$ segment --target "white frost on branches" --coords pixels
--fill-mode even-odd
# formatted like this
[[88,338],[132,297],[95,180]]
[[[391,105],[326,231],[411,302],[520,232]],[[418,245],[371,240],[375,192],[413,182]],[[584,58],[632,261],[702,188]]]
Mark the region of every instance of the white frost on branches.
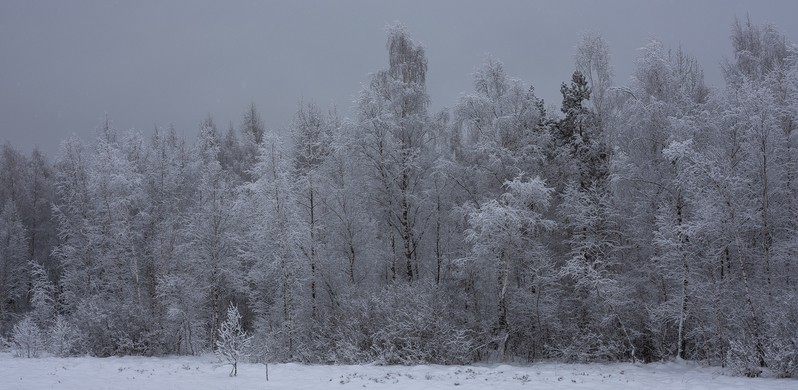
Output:
[[244,356],[252,338],[242,327],[241,322],[241,316],[236,306],[231,303],[227,311],[227,317],[225,321],[220,324],[219,333],[216,343],[216,355],[224,362],[233,366],[229,376],[237,376],[237,362]]

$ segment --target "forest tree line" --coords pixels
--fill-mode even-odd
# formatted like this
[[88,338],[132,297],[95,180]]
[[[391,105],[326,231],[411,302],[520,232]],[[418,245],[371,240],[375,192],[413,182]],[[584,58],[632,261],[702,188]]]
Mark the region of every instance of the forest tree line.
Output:
[[705,86],[701,65],[689,54],[654,40],[642,47],[628,85],[615,84],[606,41],[587,33],[576,46],[573,77],[562,84],[559,113],[536,96],[534,88],[507,75],[500,61],[490,58],[474,72],[472,88],[449,109],[429,113],[426,50],[399,25],[388,29],[388,66],[369,75],[355,101],[353,119],[302,101],[286,135],[266,130],[254,104],[246,110],[240,123],[220,128],[210,115],[202,120],[196,140],[182,139],[173,127],[157,128],[147,137],[136,131],[118,132],[106,117],[92,141],[67,138],[52,163],[36,149],[28,156],[5,144],[0,159],[0,335],[9,341],[23,322],[53,355],[196,354],[212,350],[229,304],[236,306],[258,352],[272,360],[312,362],[461,363],[490,360],[647,361],[676,358],[701,360],[755,374],[765,367],[788,376],[798,363],[798,136],[798,50],[775,27],[735,21],[730,37],[734,55],[721,66],[726,84],[722,89]]

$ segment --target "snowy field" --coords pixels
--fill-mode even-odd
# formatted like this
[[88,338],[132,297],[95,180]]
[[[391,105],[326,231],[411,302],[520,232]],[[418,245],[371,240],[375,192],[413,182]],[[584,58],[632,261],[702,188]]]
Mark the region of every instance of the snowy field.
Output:
[[51,358],[29,359],[16,358],[3,352],[0,356],[0,390],[65,389],[217,389],[221,390],[300,389],[597,389],[798,389],[798,380],[763,378],[754,379],[726,376],[717,368],[706,368],[687,363],[660,363],[644,365],[624,364],[559,364],[549,363],[524,366],[497,365],[483,366],[329,366],[289,364],[269,364],[270,381],[266,382],[265,366],[257,364],[240,364],[238,377],[228,377],[229,366],[218,366],[215,356],[148,358],[143,357],[81,358]]

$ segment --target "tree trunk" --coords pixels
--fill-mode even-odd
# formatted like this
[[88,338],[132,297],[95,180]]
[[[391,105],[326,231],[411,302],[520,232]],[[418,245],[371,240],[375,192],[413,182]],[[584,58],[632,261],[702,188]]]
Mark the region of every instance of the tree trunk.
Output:
[[678,234],[680,238],[680,247],[682,262],[682,292],[679,317],[678,326],[677,345],[677,358],[684,359],[684,326],[687,314],[689,278],[689,268],[688,259],[685,247],[688,241],[688,239],[682,231],[683,219],[683,200],[681,191],[678,191],[676,204],[677,210],[677,220]]
[[310,174],[307,179],[311,182],[309,194],[310,222],[310,255],[311,277],[311,295],[312,317],[313,321],[317,319],[317,302],[316,279],[316,266],[317,268],[316,260],[316,241],[315,232],[316,228],[315,213],[314,192],[312,184],[312,177]]
[[404,259],[406,263],[406,277],[408,282],[412,282],[414,278],[413,268],[412,233],[412,227],[409,218],[410,205],[408,200],[409,180],[407,173],[403,173],[401,183],[401,199],[400,203],[401,213],[401,217],[400,222],[402,230],[403,250]]
[[504,362],[507,346],[507,342],[509,335],[508,328],[506,295],[509,282],[509,260],[507,257],[507,250],[505,249],[500,253],[499,260],[498,287],[499,287],[498,305],[497,322],[497,328],[498,346],[497,351],[499,360]]

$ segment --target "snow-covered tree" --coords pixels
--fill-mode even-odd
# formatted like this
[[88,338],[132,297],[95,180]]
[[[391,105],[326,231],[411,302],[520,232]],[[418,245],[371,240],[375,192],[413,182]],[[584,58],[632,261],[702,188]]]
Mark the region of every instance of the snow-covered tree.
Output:
[[[521,278],[521,275],[512,275],[525,266],[530,267],[535,271],[542,271],[547,267],[546,252],[539,239],[542,232],[553,228],[555,223],[545,218],[544,213],[549,204],[552,190],[539,177],[524,181],[520,177],[505,183],[507,190],[499,199],[490,200],[469,212],[469,223],[471,227],[467,232],[468,241],[473,244],[473,260],[480,262],[482,269],[491,269],[496,281],[496,317],[493,331],[499,359],[503,360],[508,349],[508,343],[513,327],[508,309],[512,281],[511,277]],[[537,260],[530,264],[525,264],[529,258]]]
[[44,336],[39,326],[29,317],[25,317],[14,325],[11,335],[11,340],[14,345],[16,352],[19,357],[32,358],[37,358],[42,350],[45,343]]
[[273,345],[274,353],[283,358],[290,359],[306,356],[312,318],[310,289],[304,287],[310,275],[310,265],[302,251],[308,235],[295,194],[296,185],[291,174],[291,160],[285,157],[283,145],[277,137],[268,137],[261,146],[257,164],[252,171],[254,182],[246,184],[242,192],[246,212],[253,217],[244,221],[247,225],[246,245],[240,254],[241,260],[250,267],[246,280],[250,287],[249,292],[253,312],[257,315],[256,331],[259,342]]
[[409,282],[419,278],[419,247],[421,243],[425,212],[419,199],[424,179],[429,174],[430,164],[427,153],[430,135],[427,112],[429,98],[426,92],[427,61],[424,48],[412,40],[403,25],[389,27],[387,47],[389,56],[389,67],[372,74],[368,83],[361,91],[357,101],[358,124],[361,135],[360,152],[371,168],[372,188],[374,201],[382,215],[376,217],[384,222],[381,233],[386,241],[386,258],[390,260],[386,272],[388,280],[404,279]]
[[14,313],[27,306],[26,293],[29,273],[26,266],[28,261],[27,240],[24,227],[12,200],[8,200],[0,214],[0,332],[9,326]]
[[320,280],[320,274],[324,272],[321,268],[320,260],[324,253],[322,232],[323,207],[325,194],[323,189],[326,172],[322,171],[323,165],[331,152],[332,133],[337,122],[335,117],[325,118],[319,108],[312,104],[300,103],[291,130],[294,149],[294,173],[299,181],[296,196],[302,212],[302,221],[305,225],[304,229],[307,233],[301,244],[301,251],[310,265],[310,287],[312,314],[313,319],[317,319],[318,313],[318,284]]
[[227,309],[226,319],[219,326],[215,347],[215,352],[219,359],[224,361],[232,366],[230,376],[237,376],[237,365],[240,360],[247,355],[247,351],[252,337],[243,329],[241,322],[241,316],[239,313],[238,308],[231,303]]
[[[610,88],[612,87],[613,70],[610,61],[609,46],[602,36],[596,33],[585,33],[581,37],[574,54],[576,69],[586,80],[592,96],[589,103],[597,118],[598,124],[606,130],[607,123],[611,108]],[[607,138],[600,141],[607,141]]]
[[47,350],[54,355],[60,357],[64,357],[72,355],[79,348],[82,341],[82,336],[76,328],[63,316],[57,316],[51,326],[46,330],[47,336],[46,340],[47,344]]
[[[704,136],[702,129],[707,123],[709,91],[703,83],[703,71],[694,58],[679,50],[673,52],[658,41],[651,41],[641,49],[628,98],[616,114],[624,120],[618,122],[618,143],[613,154],[611,187],[613,192],[616,212],[626,216],[619,228],[622,237],[623,251],[619,253],[627,278],[629,284],[637,287],[636,295],[643,297],[643,301],[657,302],[648,319],[635,315],[634,327],[637,332],[646,327],[651,335],[637,337],[639,347],[643,346],[642,339],[657,346],[658,354],[678,355],[684,352],[683,345],[691,323],[693,308],[689,306],[700,302],[689,299],[690,293],[698,282],[692,275],[699,265],[690,263],[696,258],[688,254],[693,250],[689,230],[693,210],[686,194],[686,184],[679,171],[685,167],[684,161],[664,153],[669,145]],[[641,272],[630,272],[640,262],[652,265]],[[642,280],[658,280],[647,288]]]
[[164,129],[156,129],[151,139],[143,180],[147,200],[142,223],[143,237],[149,238],[142,244],[142,255],[145,266],[144,274],[147,281],[147,306],[152,313],[155,330],[150,337],[159,341],[153,344],[154,353],[193,354],[208,346],[207,339],[201,329],[205,325],[199,321],[202,298],[193,299],[197,294],[187,258],[191,248],[186,243],[183,228],[196,201],[198,178],[197,167],[189,156],[193,152],[186,147],[185,140],[179,139],[174,126]]
[[[206,333],[211,347],[215,344],[219,327],[224,315],[225,303],[234,298],[235,293],[243,291],[245,269],[241,265],[238,254],[239,248],[241,223],[237,200],[235,178],[234,173],[223,170],[217,159],[211,156],[218,156],[218,147],[212,146],[204,152],[208,155],[198,162],[197,168],[199,172],[196,197],[196,202],[188,213],[185,223],[182,227],[181,235],[185,241],[185,247],[181,248],[185,268],[177,271],[174,276],[183,281],[198,283],[197,287],[183,291],[188,295],[183,298],[189,307],[203,307],[199,313],[187,313],[192,317],[197,314],[208,326]],[[202,138],[199,145],[212,145],[212,141]]]
[[378,244],[371,238],[375,232],[375,221],[369,209],[362,207],[374,196],[364,189],[368,184],[366,179],[369,167],[358,152],[359,147],[355,125],[343,120],[334,134],[330,144],[330,154],[327,159],[326,186],[323,190],[326,195],[322,199],[328,216],[323,223],[327,227],[330,238],[328,244],[334,257],[341,259],[342,263],[340,267],[348,284],[354,286],[374,276],[375,268],[383,268],[384,264],[378,261],[379,256],[375,255],[378,250]]
[[503,63],[495,59],[490,58],[475,72],[473,81],[474,93],[463,96],[454,108],[454,125],[452,146],[455,150],[454,158],[465,172],[457,177],[469,191],[476,191],[468,201],[479,202],[482,195],[496,196],[501,193],[504,183],[521,174],[531,175],[539,172],[544,155],[542,146],[546,143],[545,124],[547,120],[542,100],[536,97],[533,89],[517,79],[511,79],[505,72]]
[[258,158],[259,150],[265,139],[265,127],[253,101],[244,113],[242,119],[240,130],[242,135],[242,140],[240,149],[241,155],[240,160],[241,170],[244,174],[247,181],[252,181],[248,174],[254,167]]
[[48,326],[55,320],[57,312],[56,299],[56,290],[47,273],[43,266],[33,261],[29,261],[27,265],[30,276],[30,292],[31,310],[30,315],[40,326]]
[[357,96],[353,120],[302,103],[284,139],[267,133],[254,104],[222,134],[210,115],[202,120],[194,147],[174,127],[156,128],[149,143],[138,131],[117,132],[106,115],[90,143],[72,136],[63,142],[53,167],[36,149],[27,157],[6,143],[0,150],[0,337],[10,337],[14,323],[38,326],[52,354],[198,354],[218,347],[228,301],[238,310],[236,323],[252,330],[257,347],[272,359],[320,362],[451,363],[490,359],[642,360],[701,359],[755,376],[766,368],[780,375],[795,375],[798,270],[793,261],[798,253],[798,50],[778,29],[744,20],[732,24],[733,57],[722,65],[726,88],[709,89],[696,58],[653,40],[642,47],[628,86],[613,86],[608,44],[599,36],[586,33],[576,45],[574,73],[562,86],[559,111],[546,106],[523,81],[510,78],[501,62],[490,58],[474,71],[472,89],[439,114],[429,115],[427,52],[401,25],[388,28],[386,68],[371,74]]

